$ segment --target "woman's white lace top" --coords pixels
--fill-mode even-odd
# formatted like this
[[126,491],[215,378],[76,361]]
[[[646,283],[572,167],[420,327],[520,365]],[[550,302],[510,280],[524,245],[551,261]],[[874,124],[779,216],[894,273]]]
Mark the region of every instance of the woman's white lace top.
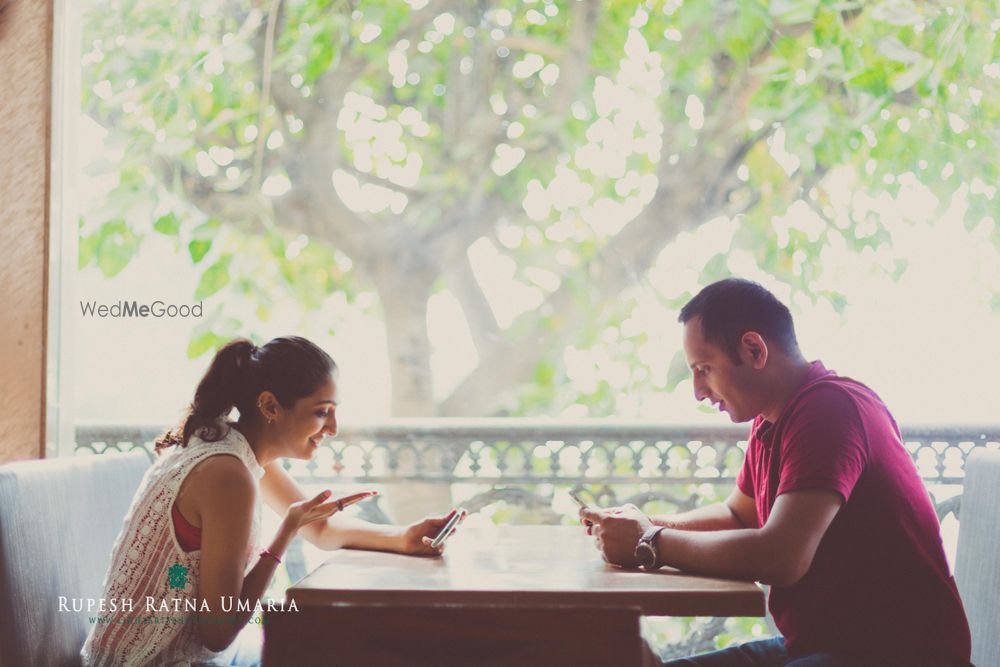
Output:
[[[226,436],[217,442],[206,442],[193,435],[186,447],[175,446],[159,457],[147,471],[134,497],[113,548],[111,565],[104,581],[103,592],[106,608],[117,602],[117,610],[103,613],[91,628],[81,652],[84,665],[89,667],[188,666],[194,661],[210,660],[218,654],[205,648],[198,639],[197,614],[189,609],[202,603],[199,588],[200,549],[185,553],[177,541],[171,517],[172,507],[184,479],[197,464],[211,456],[224,454],[238,457],[248,468],[258,482],[264,473],[246,439],[237,429],[229,427]],[[244,574],[253,566],[258,545],[261,506],[259,489],[246,554]],[[220,601],[209,601],[213,611],[219,608]],[[132,600],[131,610],[126,609],[126,600]]]

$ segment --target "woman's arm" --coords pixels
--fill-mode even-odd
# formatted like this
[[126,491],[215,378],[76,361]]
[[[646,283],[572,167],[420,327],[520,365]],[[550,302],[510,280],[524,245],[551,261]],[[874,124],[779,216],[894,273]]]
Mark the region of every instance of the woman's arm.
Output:
[[[188,492],[197,505],[201,519],[202,542],[199,585],[201,598],[206,600],[210,611],[199,611],[198,630],[201,641],[210,650],[219,651],[228,646],[249,619],[256,602],[265,591],[274,573],[277,564],[274,558],[263,558],[244,576],[246,550],[249,543],[256,493],[256,487],[250,472],[240,460],[231,456],[213,456],[198,466],[203,470]],[[295,534],[284,529],[278,532],[269,548],[280,557]],[[248,601],[249,611],[238,612],[238,604],[228,604],[237,599]],[[230,612],[224,612],[221,603],[225,599]],[[236,621],[225,622],[230,616],[236,616]]]
[[[402,546],[400,527],[379,525],[341,515],[335,515],[324,521],[316,521],[302,528],[301,533],[304,538],[321,549],[332,550],[344,547],[396,551]],[[275,461],[265,466],[265,474],[261,480],[260,485],[264,501],[281,516],[290,504],[305,499],[305,493],[279,462]]]
[[[204,471],[193,484],[189,492],[201,518],[202,541],[199,586],[199,594],[208,604],[208,611],[199,611],[198,628],[199,638],[207,648],[218,652],[229,645],[249,619],[256,604],[271,582],[278,560],[263,555],[245,576],[246,555],[256,499],[257,487],[249,471],[241,461],[232,456],[213,456],[198,466]],[[285,508],[281,525],[267,549],[279,559],[298,531],[316,521],[324,520],[337,509],[336,501],[328,501],[328,493],[294,503]],[[223,599],[230,611],[222,611]],[[235,600],[244,601],[244,605],[234,604]]]
[[[302,527],[301,532],[304,538],[317,547],[326,550],[349,548],[399,552],[413,554],[435,554],[440,552],[429,547],[431,539],[447,520],[448,516],[431,518],[405,527],[390,525],[379,525],[337,513],[324,521],[316,521]],[[265,474],[260,483],[264,501],[279,514],[283,514],[289,505],[305,498],[305,493],[292,477],[285,471],[279,462],[275,461],[265,466]]]

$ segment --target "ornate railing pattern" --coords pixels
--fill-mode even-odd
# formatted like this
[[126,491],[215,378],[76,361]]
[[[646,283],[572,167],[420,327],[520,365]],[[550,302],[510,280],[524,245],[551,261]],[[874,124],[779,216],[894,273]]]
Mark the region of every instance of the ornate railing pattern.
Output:
[[[480,420],[399,420],[344,428],[336,438],[328,439],[310,462],[288,461],[287,466],[296,477],[318,483],[347,482],[394,484],[413,482],[490,486],[486,496],[534,506],[550,497],[554,487],[585,487],[602,503],[631,501],[640,504],[660,500],[683,507],[698,500],[698,488],[732,485],[742,460],[748,429],[744,426],[710,426],[601,421],[567,422],[508,419]],[[974,447],[1000,447],[1000,425],[942,426],[913,425],[902,428],[905,444],[928,488],[961,485],[966,457]],[[79,425],[76,430],[75,454],[82,455],[142,448],[152,452],[152,441],[163,427]]]
[[[345,427],[337,437],[327,440],[310,462],[290,461],[285,465],[296,478],[305,483],[440,484],[443,489],[458,489],[455,500],[472,512],[496,505],[524,509],[515,520],[557,524],[573,517],[553,509],[556,489],[573,487],[591,495],[597,504],[605,506],[630,502],[655,513],[678,511],[724,498],[735,480],[746,448],[747,426],[711,426],[613,421],[562,422],[513,419],[399,421]],[[904,443],[934,500],[940,520],[959,511],[965,460],[974,447],[1000,448],[1000,424],[949,426],[904,425]],[[152,455],[152,443],[163,427],[108,425],[81,425],[76,428],[75,455],[88,455],[142,448]],[[714,648],[715,637],[726,629],[726,619],[706,619],[688,627],[686,640],[667,648],[668,655],[684,655]],[[289,551],[285,562],[292,581],[306,572],[301,550]],[[366,519],[384,522],[389,520],[377,504],[364,503]]]

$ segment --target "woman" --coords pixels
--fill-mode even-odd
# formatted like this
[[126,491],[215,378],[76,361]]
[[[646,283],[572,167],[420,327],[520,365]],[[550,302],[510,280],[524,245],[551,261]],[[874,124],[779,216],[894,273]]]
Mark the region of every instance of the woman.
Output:
[[[250,618],[292,539],[299,532],[317,547],[330,550],[345,547],[391,551],[416,555],[436,555],[429,542],[449,517],[430,518],[406,527],[382,526],[335,515],[344,505],[325,491],[309,500],[280,464],[279,458],[310,459],[325,435],[336,435],[337,368],[328,354],[301,337],[281,337],[258,348],[249,340],[236,339],[219,350],[198,386],[187,416],[178,427],[156,440],[157,459],[146,474],[134,498],[113,550],[112,563],[103,586],[107,615],[92,627],[82,651],[85,666],[184,665],[219,658]],[[258,542],[261,498],[283,518],[276,534],[262,551]],[[235,424],[226,420],[234,406],[240,414]]]

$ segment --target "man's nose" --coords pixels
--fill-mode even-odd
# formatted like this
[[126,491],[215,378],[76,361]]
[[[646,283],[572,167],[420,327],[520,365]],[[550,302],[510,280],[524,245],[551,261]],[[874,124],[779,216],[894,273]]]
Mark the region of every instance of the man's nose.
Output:
[[708,398],[710,394],[707,389],[704,385],[703,382],[696,378],[695,379],[693,384],[694,388],[694,394],[697,402],[700,402]]

